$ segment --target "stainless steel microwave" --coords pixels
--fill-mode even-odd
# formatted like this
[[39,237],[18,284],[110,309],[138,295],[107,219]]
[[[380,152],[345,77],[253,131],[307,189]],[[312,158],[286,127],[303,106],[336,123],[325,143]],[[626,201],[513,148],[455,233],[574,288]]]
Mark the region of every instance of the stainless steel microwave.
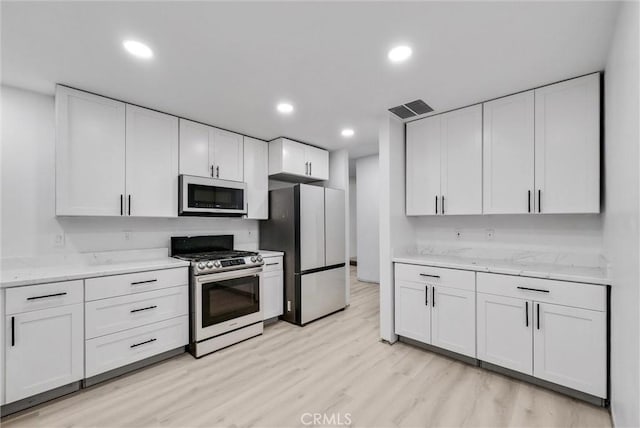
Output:
[[181,216],[241,216],[247,214],[246,197],[246,183],[219,179],[186,175],[179,175],[179,210],[178,214]]

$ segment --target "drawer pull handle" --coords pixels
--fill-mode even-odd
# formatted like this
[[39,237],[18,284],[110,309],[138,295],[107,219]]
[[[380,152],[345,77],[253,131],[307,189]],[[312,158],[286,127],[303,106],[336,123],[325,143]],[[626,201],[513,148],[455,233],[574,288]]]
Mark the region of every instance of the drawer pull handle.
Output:
[[533,291],[538,292],[547,293],[551,292],[548,290],[540,289],[525,287],[518,286],[517,289],[529,291]]
[[267,263],[266,266],[271,266],[278,265],[281,263]]
[[129,312],[134,313],[144,311],[157,308],[157,305],[155,305],[151,306],[137,309],[130,310],[132,311]]
[[158,339],[154,338],[146,341],[131,345],[130,348],[134,348],[139,346],[151,343],[157,340]]
[[423,277],[438,278],[439,280],[440,276],[438,275],[428,274],[420,273],[419,275]]
[[35,300],[47,298],[62,296],[67,295],[67,292],[60,292],[62,293],[58,293],[40,296],[30,297],[29,297],[25,300]]
[[150,279],[152,280],[139,281],[135,282],[131,282],[132,287],[134,285],[148,284],[149,283],[157,282],[157,279]]

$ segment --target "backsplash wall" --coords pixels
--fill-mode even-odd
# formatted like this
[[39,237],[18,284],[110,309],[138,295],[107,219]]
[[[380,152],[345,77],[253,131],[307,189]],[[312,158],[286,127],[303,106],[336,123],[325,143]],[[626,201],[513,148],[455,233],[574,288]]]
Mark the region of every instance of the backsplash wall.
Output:
[[5,258],[113,250],[120,250],[169,247],[171,236],[205,234],[234,234],[237,248],[256,249],[258,242],[258,221],[233,218],[133,218],[107,217],[55,217],[55,114],[53,97],[14,88],[2,86],[1,181],[1,247],[0,257]]
[[[419,247],[475,248],[480,249],[484,248],[514,253],[528,251],[546,253],[567,253],[584,255],[585,262],[590,265],[600,261],[602,252],[602,234],[603,226],[601,214],[577,214],[575,215],[494,215],[472,216],[416,217],[409,218],[414,229],[415,245]],[[459,238],[456,232],[460,232]]]

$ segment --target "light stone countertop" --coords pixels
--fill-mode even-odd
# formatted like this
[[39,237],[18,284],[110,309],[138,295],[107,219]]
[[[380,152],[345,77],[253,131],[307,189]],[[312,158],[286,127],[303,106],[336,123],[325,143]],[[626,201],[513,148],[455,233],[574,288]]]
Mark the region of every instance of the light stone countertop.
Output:
[[269,257],[273,257],[284,256],[284,252],[279,251],[263,250],[257,250],[260,255],[264,258]]
[[0,279],[0,288],[5,288],[96,277],[145,271],[176,268],[189,266],[189,262],[168,257],[168,249],[162,249],[114,251],[57,256],[47,256],[36,258],[4,259],[1,266]]
[[506,260],[501,260],[463,257],[452,255],[426,254],[401,254],[392,258],[392,262],[456,269],[529,277],[603,285],[610,285],[611,281],[604,269],[597,267],[585,267],[543,263],[516,263]]

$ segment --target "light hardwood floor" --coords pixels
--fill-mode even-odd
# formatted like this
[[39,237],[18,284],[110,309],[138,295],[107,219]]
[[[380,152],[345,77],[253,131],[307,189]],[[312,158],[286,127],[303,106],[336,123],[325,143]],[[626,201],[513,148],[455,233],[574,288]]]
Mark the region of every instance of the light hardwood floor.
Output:
[[498,426],[582,427],[611,425],[608,411],[558,394],[401,343],[389,345],[379,341],[378,318],[378,285],[357,282],[352,271],[351,306],[344,311],[301,328],[282,322],[267,327],[263,335],[197,360],[186,354],[2,420],[3,427],[219,427],[301,427],[313,417],[304,413],[321,413],[334,418],[323,425],[334,425],[351,420],[351,425],[359,427]]

